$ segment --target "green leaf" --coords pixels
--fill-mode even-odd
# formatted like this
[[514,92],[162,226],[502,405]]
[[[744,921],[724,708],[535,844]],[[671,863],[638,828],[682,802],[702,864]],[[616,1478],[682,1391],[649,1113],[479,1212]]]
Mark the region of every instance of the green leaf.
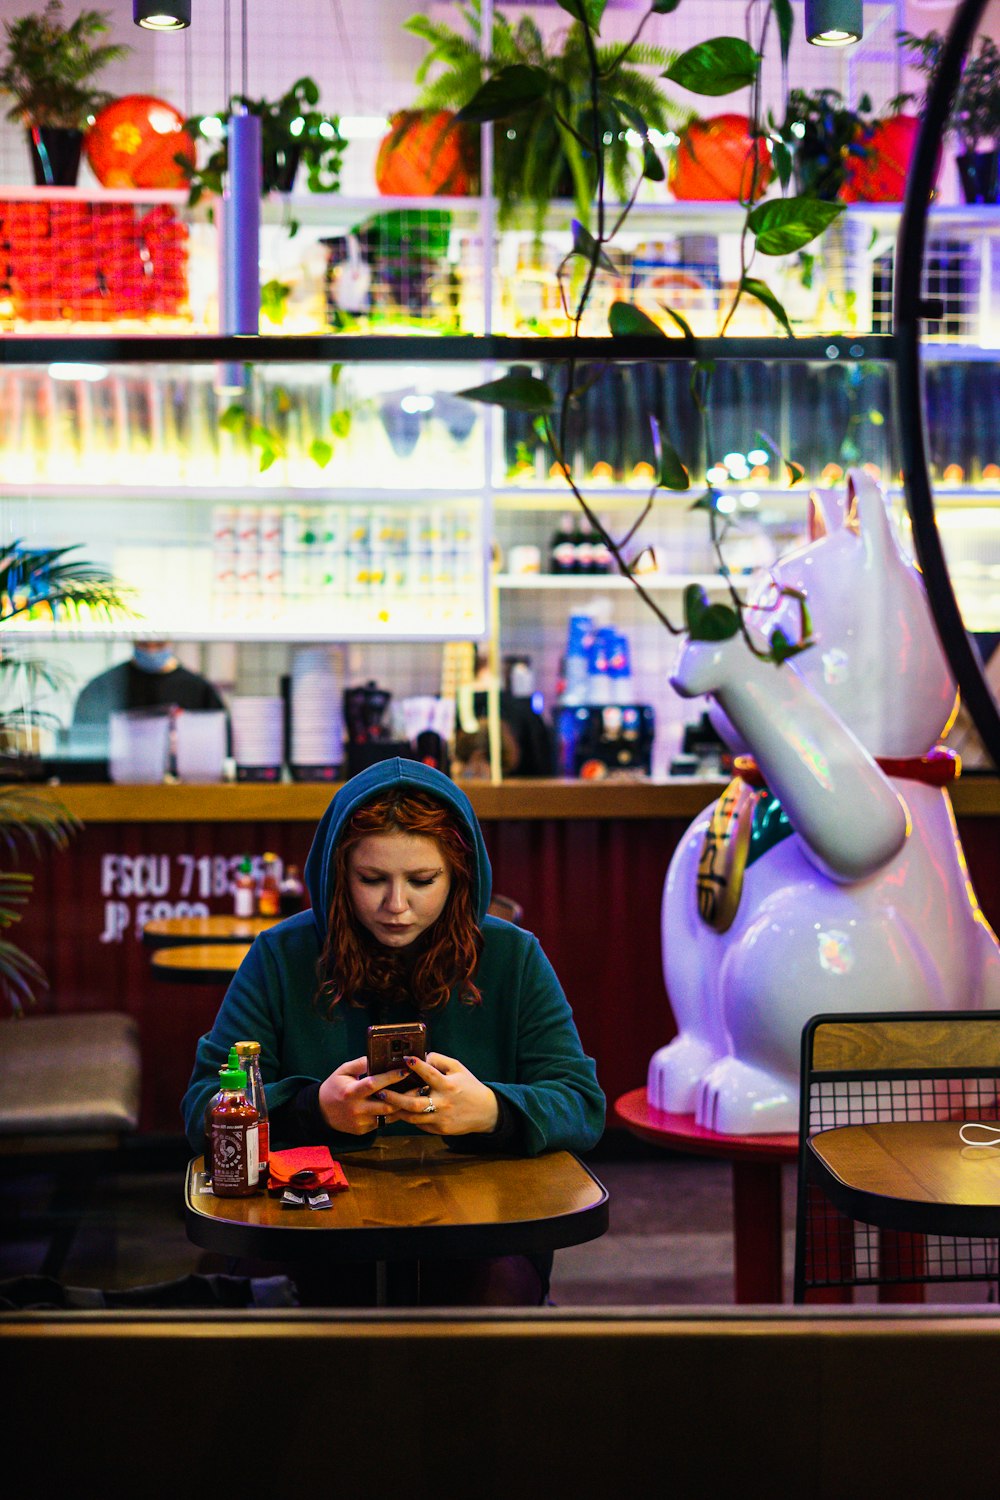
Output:
[[787,315],[782,305],[767,285],[758,279],[744,276],[740,284],[741,291],[759,301],[768,308],[786,331],[789,337],[794,337]]
[[684,591],[684,605],[685,619],[689,636],[692,640],[721,641],[732,638],[739,632],[739,620],[735,610],[729,606],[720,604],[709,604],[705,590],[699,585],[690,583]]
[[793,486],[803,480],[805,476],[804,467],[799,463],[786,459],[784,462],[789,481],[789,485]]
[[343,364],[332,364],[330,370],[330,381],[332,385],[336,386],[339,382],[343,369]]
[[770,657],[778,665],[799,654],[813,644],[811,637],[804,638],[801,642],[795,643],[789,642],[783,631],[777,626],[770,636]]
[[317,438],[310,444],[308,449],[309,457],[321,468],[325,468],[332,458],[333,450],[332,446],[324,440]]
[[657,486],[675,491],[682,491],[690,489],[690,476],[675,448],[667,442],[663,442],[663,449],[660,462],[660,469]]
[[248,414],[242,406],[235,404],[228,407],[218,418],[219,429],[235,434],[246,431],[248,420]]
[[693,93],[714,97],[724,95],[752,84],[756,79],[760,64],[760,56],[743,38],[724,36],[705,41],[689,49],[673,61],[662,76]]
[[793,166],[793,155],[791,149],[785,142],[774,139],[772,141],[771,160],[782,188],[787,188],[792,176]]
[[346,438],[350,434],[352,418],[350,410],[341,408],[331,414],[329,421],[329,427],[334,436],[340,439]]
[[548,427],[544,417],[538,416],[533,419],[532,428],[539,440],[543,442],[548,442]]
[[840,202],[823,200],[807,196],[798,196],[767,201],[752,209],[747,218],[747,226],[754,235],[757,249],[764,254],[775,256],[786,255],[799,250],[826,230],[833,221],[844,211],[845,205]]
[[694,337],[693,330],[683,316],[665,304],[661,304],[663,312],[678,326],[685,337],[693,339]]
[[555,407],[555,396],[546,382],[532,375],[526,366],[515,366],[503,377],[479,386],[465,389],[455,393],[462,398],[499,406],[507,410],[531,413],[550,413]]
[[780,54],[783,61],[787,63],[791,39],[793,34],[794,26],[794,18],[790,0],[771,0],[771,6],[777,22],[780,44]]
[[652,0],[651,11],[657,14],[669,14],[676,10],[680,4],[680,0]]
[[469,102],[458,111],[456,120],[473,123],[502,120],[536,104],[548,94],[551,82],[549,74],[543,69],[522,64],[515,64],[500,70],[485,81]]
[[668,337],[651,318],[639,309],[628,303],[617,301],[611,304],[609,311],[609,328],[613,337],[647,336],[662,339]]
[[269,447],[261,447],[259,466],[259,472],[263,473],[269,469],[275,462],[277,455],[273,449]]
[[616,270],[615,265],[605,253],[598,242],[575,217],[572,221],[573,249],[572,253],[583,256],[588,262],[614,274]]
[[720,492],[710,486],[690,507],[691,511],[701,510],[710,513],[716,510]]
[[657,182],[665,180],[665,169],[659,157],[648,140],[643,142],[643,177],[648,180]]
[[577,20],[586,23],[595,34],[599,34],[600,23],[608,0],[556,0],[561,8]]

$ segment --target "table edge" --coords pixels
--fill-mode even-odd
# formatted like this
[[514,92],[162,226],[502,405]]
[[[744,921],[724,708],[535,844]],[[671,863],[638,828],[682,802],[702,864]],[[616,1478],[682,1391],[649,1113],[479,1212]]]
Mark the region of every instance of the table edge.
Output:
[[[338,1242],[336,1231],[329,1236],[289,1226],[235,1224],[199,1212],[191,1192],[195,1163],[202,1158],[193,1158],[186,1167],[184,1189],[185,1228],[189,1238],[201,1248],[270,1259],[358,1261],[408,1260],[436,1256],[539,1254],[587,1242],[603,1235],[609,1226],[609,1195],[607,1189],[575,1152],[566,1151],[600,1191],[598,1201],[583,1208],[544,1218],[493,1224],[432,1225],[355,1228],[350,1231],[351,1254],[341,1252],[347,1238]],[[415,1233],[421,1237],[422,1249],[419,1254],[408,1241]],[[246,1239],[246,1246],[237,1248],[239,1239]]]

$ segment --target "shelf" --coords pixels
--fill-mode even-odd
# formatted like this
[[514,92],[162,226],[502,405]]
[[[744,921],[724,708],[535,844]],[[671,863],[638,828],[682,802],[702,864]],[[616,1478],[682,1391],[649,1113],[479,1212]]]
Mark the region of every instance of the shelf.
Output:
[[[530,574],[520,575],[498,574],[493,580],[500,591],[620,591],[625,590],[635,592],[635,585],[619,573],[605,574]],[[691,584],[699,585],[708,591],[727,591],[726,581],[718,574],[649,573],[637,575],[644,590],[651,591],[681,592]]]

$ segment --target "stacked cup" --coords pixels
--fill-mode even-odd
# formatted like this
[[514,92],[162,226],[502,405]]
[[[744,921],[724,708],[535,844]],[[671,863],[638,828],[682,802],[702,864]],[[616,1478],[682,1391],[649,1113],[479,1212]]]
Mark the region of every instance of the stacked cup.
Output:
[[280,696],[243,696],[233,698],[230,705],[233,756],[236,763],[237,780],[266,781],[277,781],[280,777],[284,754],[284,703]]
[[344,730],[341,705],[341,685],[325,648],[319,647],[297,651],[293,658],[290,691],[291,723],[290,763],[295,780],[334,780],[343,757]]

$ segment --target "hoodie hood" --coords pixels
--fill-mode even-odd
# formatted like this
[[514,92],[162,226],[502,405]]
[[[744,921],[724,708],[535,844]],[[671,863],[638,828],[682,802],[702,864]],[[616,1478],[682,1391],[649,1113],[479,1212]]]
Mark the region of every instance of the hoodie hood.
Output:
[[467,795],[446,775],[418,761],[395,757],[374,764],[352,778],[337,792],[318,825],[304,869],[304,876],[321,942],[325,939],[326,923],[334,888],[334,853],[346,824],[357,809],[395,787],[424,791],[446,805],[458,818],[467,833],[472,853],[472,882],[478,919],[481,923],[487,911],[492,891],[492,871],[479,823]]

